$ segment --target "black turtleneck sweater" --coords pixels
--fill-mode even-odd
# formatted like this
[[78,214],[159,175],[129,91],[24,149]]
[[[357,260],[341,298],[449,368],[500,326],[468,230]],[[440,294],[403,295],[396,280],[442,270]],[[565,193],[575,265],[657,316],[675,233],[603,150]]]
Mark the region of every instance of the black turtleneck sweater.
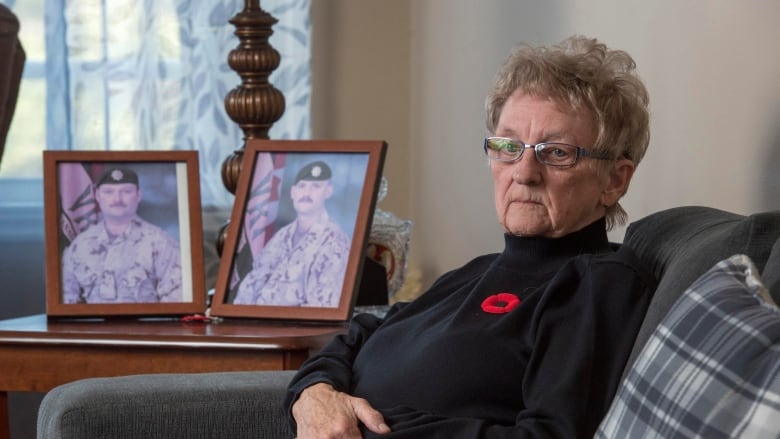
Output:
[[[286,402],[288,413],[302,389],[318,382],[328,382],[338,390],[366,399],[383,414],[393,433],[380,437],[394,438],[591,438],[609,407],[656,283],[631,251],[608,243],[604,219],[560,239],[506,236],[504,252],[480,257],[438,279],[425,294],[413,302],[395,305],[383,320],[369,315],[355,315],[347,333],[335,339],[303,365],[291,383]],[[483,302],[500,293],[508,293],[519,298],[520,304],[507,313],[490,313],[483,310]],[[373,433],[363,429],[364,437],[374,437]],[[498,301],[499,310],[506,301]]]

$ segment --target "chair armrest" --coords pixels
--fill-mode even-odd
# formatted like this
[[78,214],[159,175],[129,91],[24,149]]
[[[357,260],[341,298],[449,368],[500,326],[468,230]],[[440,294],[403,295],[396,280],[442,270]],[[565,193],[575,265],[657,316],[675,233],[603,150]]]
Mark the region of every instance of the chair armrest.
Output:
[[260,372],[232,372],[185,374],[153,374],[106,378],[84,379],[59,386],[47,393],[43,399],[38,413],[37,437],[50,439],[133,438],[187,438],[251,438],[288,439],[292,437],[282,404],[287,385],[295,371],[264,371]]

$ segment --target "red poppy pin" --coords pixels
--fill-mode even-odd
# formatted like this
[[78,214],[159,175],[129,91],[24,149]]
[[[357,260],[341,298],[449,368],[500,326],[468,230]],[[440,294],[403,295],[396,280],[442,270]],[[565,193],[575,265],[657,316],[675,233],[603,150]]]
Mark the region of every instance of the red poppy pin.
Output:
[[482,302],[481,307],[484,312],[494,314],[501,314],[510,312],[515,308],[520,305],[521,301],[516,295],[506,292],[502,292],[497,294],[489,296]]

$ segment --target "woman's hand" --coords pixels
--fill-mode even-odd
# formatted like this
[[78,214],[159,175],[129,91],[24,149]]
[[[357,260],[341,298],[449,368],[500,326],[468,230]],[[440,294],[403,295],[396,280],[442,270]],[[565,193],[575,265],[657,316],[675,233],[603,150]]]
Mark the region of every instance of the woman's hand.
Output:
[[361,434],[358,426],[361,422],[370,430],[378,434],[390,433],[390,428],[385,424],[383,416],[364,399],[353,397],[345,393],[336,391],[331,385],[323,383],[319,383],[306,388],[300,395],[299,399],[293,404],[292,413],[297,425],[297,439],[332,438],[352,438],[361,439]]

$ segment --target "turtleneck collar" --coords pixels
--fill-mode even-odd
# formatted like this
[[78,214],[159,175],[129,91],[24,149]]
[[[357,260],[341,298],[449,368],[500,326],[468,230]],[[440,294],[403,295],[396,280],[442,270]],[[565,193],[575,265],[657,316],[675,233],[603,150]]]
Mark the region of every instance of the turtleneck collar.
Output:
[[532,268],[536,271],[544,271],[557,270],[563,263],[580,254],[610,252],[610,247],[606,230],[606,218],[602,218],[579,230],[559,238],[533,237],[517,236],[505,233],[505,248],[494,263],[507,267],[516,268]]

